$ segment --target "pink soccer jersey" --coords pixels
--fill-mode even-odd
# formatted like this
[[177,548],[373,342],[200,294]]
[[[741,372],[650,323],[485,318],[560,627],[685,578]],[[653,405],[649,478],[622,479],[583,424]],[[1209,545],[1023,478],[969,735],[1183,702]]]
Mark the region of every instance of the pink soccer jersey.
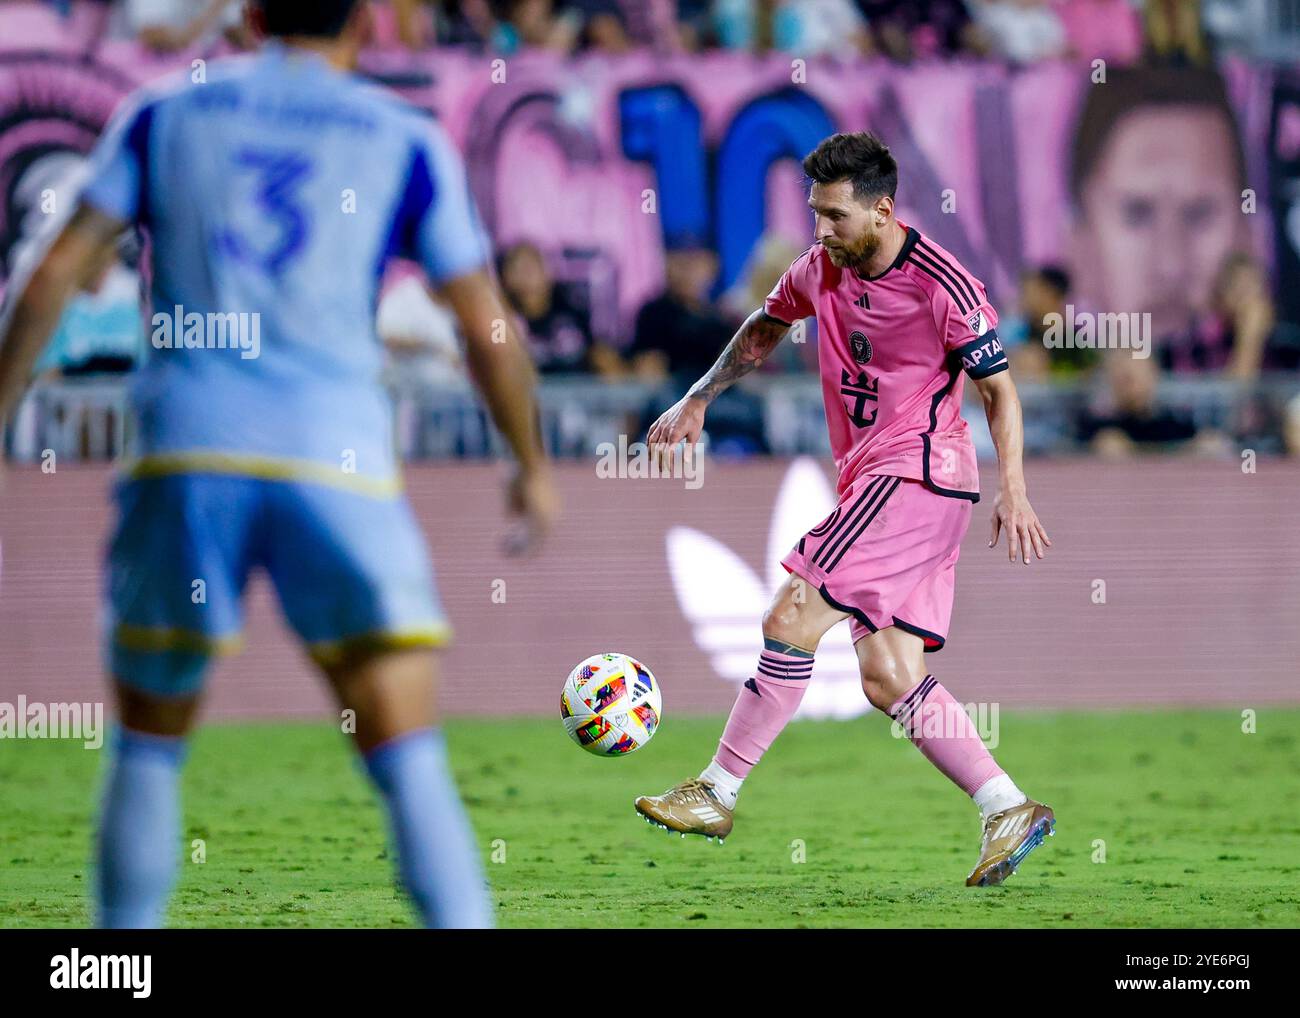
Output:
[[984,286],[941,247],[900,221],[908,235],[895,261],[880,275],[865,278],[851,268],[835,268],[824,248],[815,244],[792,264],[766,299],[764,311],[788,324],[813,315],[817,318],[820,371],[831,445],[838,472],[838,495],[843,496],[857,478],[869,474],[919,479],[938,494],[979,501],[978,472],[968,425],[960,414],[964,371],[976,379],[1007,369],[1006,355],[996,334],[997,314],[988,302]]

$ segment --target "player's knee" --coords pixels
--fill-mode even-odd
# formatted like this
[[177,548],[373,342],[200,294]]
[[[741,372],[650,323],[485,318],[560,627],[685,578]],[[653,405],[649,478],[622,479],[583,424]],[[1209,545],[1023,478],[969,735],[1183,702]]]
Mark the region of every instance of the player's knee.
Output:
[[116,687],[119,721],[125,728],[143,733],[166,736],[181,736],[190,732],[196,718],[199,704],[199,696],[159,697],[134,688],[118,680]]
[[764,637],[782,641],[798,647],[814,648],[818,639],[808,633],[800,604],[787,597],[780,599],[766,609],[762,618],[762,630]]
[[860,670],[863,691],[872,706],[886,713],[889,708],[907,693],[915,684],[909,671],[898,658],[881,656],[861,663]]
[[785,600],[768,606],[764,612],[761,622],[762,630],[765,636],[781,638],[782,634],[792,628],[797,621],[797,613],[794,607]]
[[415,730],[435,726],[438,720],[433,694],[436,674],[435,652],[427,647],[379,651],[358,657],[346,657],[324,669],[342,708],[352,712],[354,742],[362,752]]

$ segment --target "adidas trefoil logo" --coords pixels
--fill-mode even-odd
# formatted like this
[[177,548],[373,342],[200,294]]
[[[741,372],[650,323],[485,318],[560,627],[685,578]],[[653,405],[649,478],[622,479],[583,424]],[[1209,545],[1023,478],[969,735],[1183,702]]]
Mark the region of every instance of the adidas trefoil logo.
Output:
[[[693,631],[697,643],[721,678],[739,685],[751,677],[763,646],[760,620],[772,593],[788,576],[779,562],[804,533],[832,511],[837,501],[821,467],[809,456],[793,460],[780,486],[770,526],[765,559],[767,576],[762,580],[747,563],[716,538],[687,526],[671,526],[665,539],[669,567],[679,604]],[[849,637],[849,627],[845,623],[830,630],[817,649],[813,677],[795,717],[824,718],[851,718],[872,710],[862,692],[856,655]]]

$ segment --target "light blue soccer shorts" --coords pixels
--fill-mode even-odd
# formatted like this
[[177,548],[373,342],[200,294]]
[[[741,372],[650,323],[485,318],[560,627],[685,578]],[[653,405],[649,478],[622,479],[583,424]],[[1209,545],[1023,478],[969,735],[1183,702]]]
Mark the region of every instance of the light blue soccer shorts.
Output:
[[118,517],[106,554],[107,662],[111,676],[132,687],[161,696],[182,697],[198,693],[211,658],[242,646],[242,596],[251,571],[263,567],[273,583],[286,618],[318,664],[328,668],[353,654],[376,650],[445,645],[451,634],[436,591],[427,545],[404,495],[378,497],[317,483],[218,474],[184,473],[121,480],[114,493]]

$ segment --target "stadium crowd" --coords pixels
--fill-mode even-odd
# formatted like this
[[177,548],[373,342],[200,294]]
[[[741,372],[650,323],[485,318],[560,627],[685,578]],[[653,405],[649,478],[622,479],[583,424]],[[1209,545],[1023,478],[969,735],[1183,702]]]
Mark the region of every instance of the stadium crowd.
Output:
[[[376,46],[417,48],[459,44],[494,53],[509,54],[527,48],[541,48],[565,54],[588,50],[616,54],[644,46],[666,51],[694,52],[716,48],[762,52],[774,50],[807,57],[881,55],[897,61],[968,56],[1002,59],[1019,65],[1076,55],[1128,63],[1144,57],[1207,64],[1217,52],[1249,46],[1261,34],[1261,5],[1232,0],[378,0],[374,4]],[[65,13],[76,3],[101,8],[110,34],[133,36],[156,51],[175,51],[221,33],[236,45],[252,45],[241,19],[242,0],[38,0]],[[2,4],[37,0],[0,0]]]

